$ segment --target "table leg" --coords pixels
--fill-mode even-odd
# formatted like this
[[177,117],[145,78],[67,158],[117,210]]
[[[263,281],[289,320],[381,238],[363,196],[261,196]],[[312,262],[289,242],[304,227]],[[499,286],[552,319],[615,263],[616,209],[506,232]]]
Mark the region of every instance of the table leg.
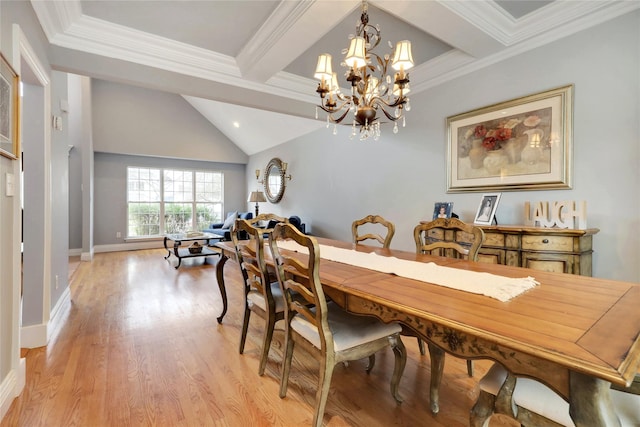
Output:
[[227,311],[227,300],[226,289],[224,281],[224,265],[229,258],[221,251],[221,257],[216,266],[216,276],[221,295],[222,300],[223,304],[223,310],[221,314],[217,319],[218,323],[221,324],[222,320],[225,315]]
[[433,414],[437,414],[439,411],[439,389],[443,373],[445,356],[445,351],[430,342],[428,342],[428,346],[431,362],[430,396],[430,406]]
[[168,238],[165,236],[163,241],[164,247],[167,250],[168,254],[163,258],[168,259],[170,257],[171,253],[167,245]]
[[569,413],[574,422],[577,427],[620,427],[620,421],[615,413],[611,399],[609,382],[593,377],[575,372],[570,372],[569,382],[570,390],[570,406]]

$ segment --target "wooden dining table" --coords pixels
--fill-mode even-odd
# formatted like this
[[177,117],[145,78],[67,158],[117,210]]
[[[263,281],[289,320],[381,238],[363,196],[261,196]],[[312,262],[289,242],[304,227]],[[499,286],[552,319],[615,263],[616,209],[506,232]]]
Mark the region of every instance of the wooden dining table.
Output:
[[[578,427],[620,426],[612,405],[609,390],[612,383],[628,387],[640,366],[640,284],[438,257],[318,238],[320,244],[420,262],[433,262],[442,266],[515,278],[533,276],[540,284],[506,302],[482,295],[324,259],[320,266],[320,278],[327,296],[346,310],[355,314],[372,315],[386,322],[399,322],[410,328],[431,344],[430,348],[467,359],[489,359],[500,363],[516,376],[533,378],[547,385],[570,403],[570,415]],[[227,260],[235,258],[235,249],[232,242],[220,242],[215,245],[223,251],[216,272],[223,303],[223,311],[217,320],[221,324],[227,308],[223,269]],[[442,377],[442,366],[431,371],[431,410],[438,412],[438,390]]]

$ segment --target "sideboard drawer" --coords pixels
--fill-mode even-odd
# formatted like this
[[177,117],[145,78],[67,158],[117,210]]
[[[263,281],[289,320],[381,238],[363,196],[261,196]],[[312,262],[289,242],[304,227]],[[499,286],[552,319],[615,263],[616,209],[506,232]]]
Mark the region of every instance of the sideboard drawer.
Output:
[[592,237],[600,230],[596,229],[586,229],[582,230],[533,227],[518,225],[495,226],[479,226],[484,230],[485,240],[479,251],[479,261],[483,262],[526,267],[539,270],[591,276],[592,272]]
[[505,234],[495,233],[485,233],[485,240],[483,244],[484,246],[503,247],[505,246]]
[[524,235],[522,238],[522,249],[525,250],[551,251],[566,252],[573,252],[573,237],[569,236],[530,235]]

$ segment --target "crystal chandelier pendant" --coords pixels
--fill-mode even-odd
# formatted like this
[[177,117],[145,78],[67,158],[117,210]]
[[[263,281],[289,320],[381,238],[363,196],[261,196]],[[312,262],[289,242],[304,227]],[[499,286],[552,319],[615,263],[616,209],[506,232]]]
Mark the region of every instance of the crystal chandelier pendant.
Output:
[[321,101],[316,110],[316,119],[318,115],[318,107],[328,114],[327,125],[334,123],[333,134],[337,134],[337,125],[353,112],[353,119],[350,139],[356,136],[356,127],[360,134],[359,139],[363,141],[369,138],[378,139],[381,135],[381,123],[394,122],[394,133],[398,132],[398,121],[402,118],[405,127],[404,113],[411,110],[406,95],[410,92],[408,70],[414,66],[411,49],[411,41],[403,40],[396,43],[386,42],[391,47],[391,52],[376,52],[376,47],[383,47],[380,27],[369,22],[368,7],[367,0],[363,0],[361,17],[356,26],[356,33],[349,36],[349,46],[342,51],[344,60],[339,64],[347,68],[344,74],[350,90],[342,93],[331,63],[333,55],[326,53],[319,55],[314,77],[320,80],[316,89]]

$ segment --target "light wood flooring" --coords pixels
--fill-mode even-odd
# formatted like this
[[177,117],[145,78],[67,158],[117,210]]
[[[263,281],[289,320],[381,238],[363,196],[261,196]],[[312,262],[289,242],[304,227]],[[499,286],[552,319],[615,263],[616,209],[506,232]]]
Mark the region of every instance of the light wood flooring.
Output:
[[[164,257],[164,249],[96,254],[93,262],[81,262],[72,273],[71,300],[62,311],[58,329],[54,330],[48,347],[26,350],[27,382],[24,391],[12,404],[0,426],[306,426],[311,424],[317,381],[318,363],[301,348],[294,354],[287,398],[280,399],[278,394],[283,335],[281,330],[276,331],[265,375],[257,376],[262,325],[259,317],[252,317],[244,355],[237,354],[242,315],[242,294],[238,266],[230,261],[224,269],[230,308],[221,326],[216,321],[222,306],[215,275],[216,257],[187,259],[177,271]],[[468,378],[464,361],[447,356],[441,395],[441,412],[435,416],[428,410],[429,358],[419,354],[415,340],[404,338],[409,358],[400,386],[404,402],[397,406],[388,389],[394,358],[391,350],[379,354],[373,371],[367,376],[365,359],[336,367],[324,418],[325,424],[331,426],[416,426],[455,427],[468,425],[468,413],[478,394],[477,381],[490,365],[488,361],[477,361],[475,378]],[[501,417],[493,417],[490,427],[518,425]]]

